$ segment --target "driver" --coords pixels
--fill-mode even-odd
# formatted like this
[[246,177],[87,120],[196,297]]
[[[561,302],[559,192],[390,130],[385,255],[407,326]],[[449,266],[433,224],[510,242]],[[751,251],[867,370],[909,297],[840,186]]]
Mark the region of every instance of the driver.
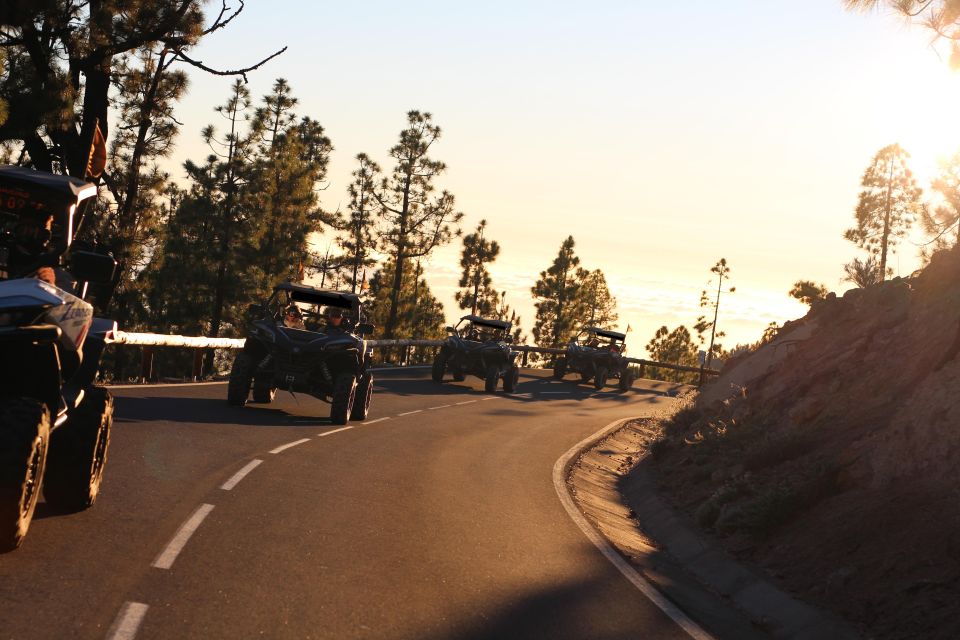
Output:
[[[39,212],[35,215],[25,214],[20,217],[14,230],[14,250],[16,257],[25,262],[32,260],[45,251],[52,235],[53,215],[45,212]],[[56,284],[55,270],[49,266],[42,266],[30,275],[50,284]]]
[[327,307],[325,312],[326,322],[325,333],[346,333],[346,328],[344,325],[344,318],[343,309],[336,307]]
[[305,326],[300,309],[295,304],[291,303],[285,310],[283,323],[286,327],[291,328],[304,330]]

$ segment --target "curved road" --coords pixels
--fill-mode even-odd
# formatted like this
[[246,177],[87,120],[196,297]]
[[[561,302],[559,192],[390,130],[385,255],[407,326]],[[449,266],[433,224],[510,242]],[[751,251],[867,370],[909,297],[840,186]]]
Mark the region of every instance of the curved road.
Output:
[[570,447],[618,417],[651,414],[669,406],[671,384],[640,380],[630,393],[597,393],[585,385],[552,382],[543,371],[525,370],[516,396],[484,394],[480,379],[437,385],[427,379],[425,370],[380,374],[369,420],[345,430],[327,423],[328,406],[308,397],[279,394],[273,405],[226,406],[224,384],[116,388],[116,421],[103,490],[95,507],[67,517],[49,512],[42,503],[23,548],[0,557],[0,638],[322,638],[684,638],[688,636],[628,582],[588,541],[560,505],[551,478],[552,466]]

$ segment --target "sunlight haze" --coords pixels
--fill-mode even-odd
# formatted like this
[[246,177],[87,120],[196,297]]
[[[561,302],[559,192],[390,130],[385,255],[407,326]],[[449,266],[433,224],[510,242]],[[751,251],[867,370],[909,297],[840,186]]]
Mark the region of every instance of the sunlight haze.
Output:
[[[802,316],[806,308],[786,295],[794,280],[813,279],[840,293],[852,286],[841,281],[843,264],[863,253],[841,235],[851,225],[862,173],[879,148],[897,141],[912,155],[912,166],[926,192],[938,157],[960,148],[960,129],[953,115],[960,101],[960,82],[929,43],[929,34],[890,15],[867,16],[846,12],[838,0],[807,2],[599,2],[489,2],[469,7],[447,2],[273,3],[252,0],[232,27],[203,40],[193,56],[217,68],[239,68],[287,44],[288,52],[249,75],[252,98],[259,100],[277,76],[287,78],[300,102],[298,112],[321,121],[335,146],[323,207],[343,208],[354,156],[362,150],[389,170],[388,153],[412,108],[431,112],[444,133],[430,155],[449,165],[438,185],[454,193],[468,234],[483,217],[502,251],[491,269],[495,285],[520,312],[528,337],[534,318],[530,287],[555,256],[563,238],[573,234],[582,267],[603,269],[619,305],[621,331],[630,325],[631,353],[638,357],[658,326],[692,325],[701,311],[697,303],[716,260],[726,257],[737,292],[722,299],[719,323],[725,346],[756,341],[766,325]],[[206,123],[220,124],[212,108],[225,100],[231,79],[191,73],[192,86],[177,115],[185,123],[168,168],[182,182],[182,161],[207,155],[199,133]],[[461,244],[458,240],[433,254],[426,275],[451,321],[460,315],[454,300]],[[890,260],[896,274],[907,275],[917,267],[916,247],[906,242]],[[317,238],[317,249],[324,251],[330,238]]]

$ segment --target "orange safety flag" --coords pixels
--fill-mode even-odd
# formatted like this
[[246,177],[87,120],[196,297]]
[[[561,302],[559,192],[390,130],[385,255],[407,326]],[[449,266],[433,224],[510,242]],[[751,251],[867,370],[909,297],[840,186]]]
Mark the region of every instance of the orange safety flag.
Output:
[[95,124],[95,130],[88,158],[85,175],[87,179],[95,179],[100,177],[103,173],[106,165],[107,157],[106,141],[99,126],[98,120]]
[[305,270],[304,265],[302,259],[298,262],[297,281],[299,282],[303,282],[305,278]]

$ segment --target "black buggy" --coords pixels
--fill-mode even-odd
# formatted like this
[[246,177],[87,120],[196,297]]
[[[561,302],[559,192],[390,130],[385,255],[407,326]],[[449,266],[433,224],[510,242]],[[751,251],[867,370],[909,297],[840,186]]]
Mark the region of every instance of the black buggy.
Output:
[[625,356],[625,334],[594,327],[586,327],[568,345],[565,354],[558,357],[554,365],[553,374],[554,379],[561,380],[568,373],[579,373],[582,382],[593,380],[594,388],[601,389],[610,378],[618,378],[618,388],[625,391],[633,387],[634,375]]
[[103,351],[116,326],[114,321],[95,317],[93,306],[84,299],[89,285],[111,283],[117,263],[109,256],[88,251],[74,240],[90,204],[96,200],[96,186],[74,178],[0,164],[0,410],[0,552],[20,546],[32,519],[41,488],[49,506],[62,511],[78,511],[93,505],[99,493],[107,457],[113,413],[113,399],[107,390],[94,384]]
[[[353,293],[324,290],[301,284],[285,283],[276,286],[266,304],[250,306],[248,310],[248,335],[243,350],[236,355],[231,371],[227,391],[229,405],[243,406],[252,390],[253,402],[270,403],[278,389],[309,394],[331,404],[330,420],[335,424],[345,424],[350,420],[364,420],[367,416],[372,398],[373,376],[369,370],[370,352],[363,337],[372,333],[373,325],[362,323],[361,299]],[[336,325],[333,317],[341,318]]]
[[506,321],[484,318],[473,315],[462,316],[456,327],[447,327],[448,336],[432,364],[432,377],[435,382],[442,382],[446,371],[450,371],[455,381],[462,381],[468,373],[485,380],[485,391],[495,392],[499,380],[503,378],[503,390],[508,393],[514,392],[519,379],[519,369],[516,363],[518,353],[510,348],[512,323]]

